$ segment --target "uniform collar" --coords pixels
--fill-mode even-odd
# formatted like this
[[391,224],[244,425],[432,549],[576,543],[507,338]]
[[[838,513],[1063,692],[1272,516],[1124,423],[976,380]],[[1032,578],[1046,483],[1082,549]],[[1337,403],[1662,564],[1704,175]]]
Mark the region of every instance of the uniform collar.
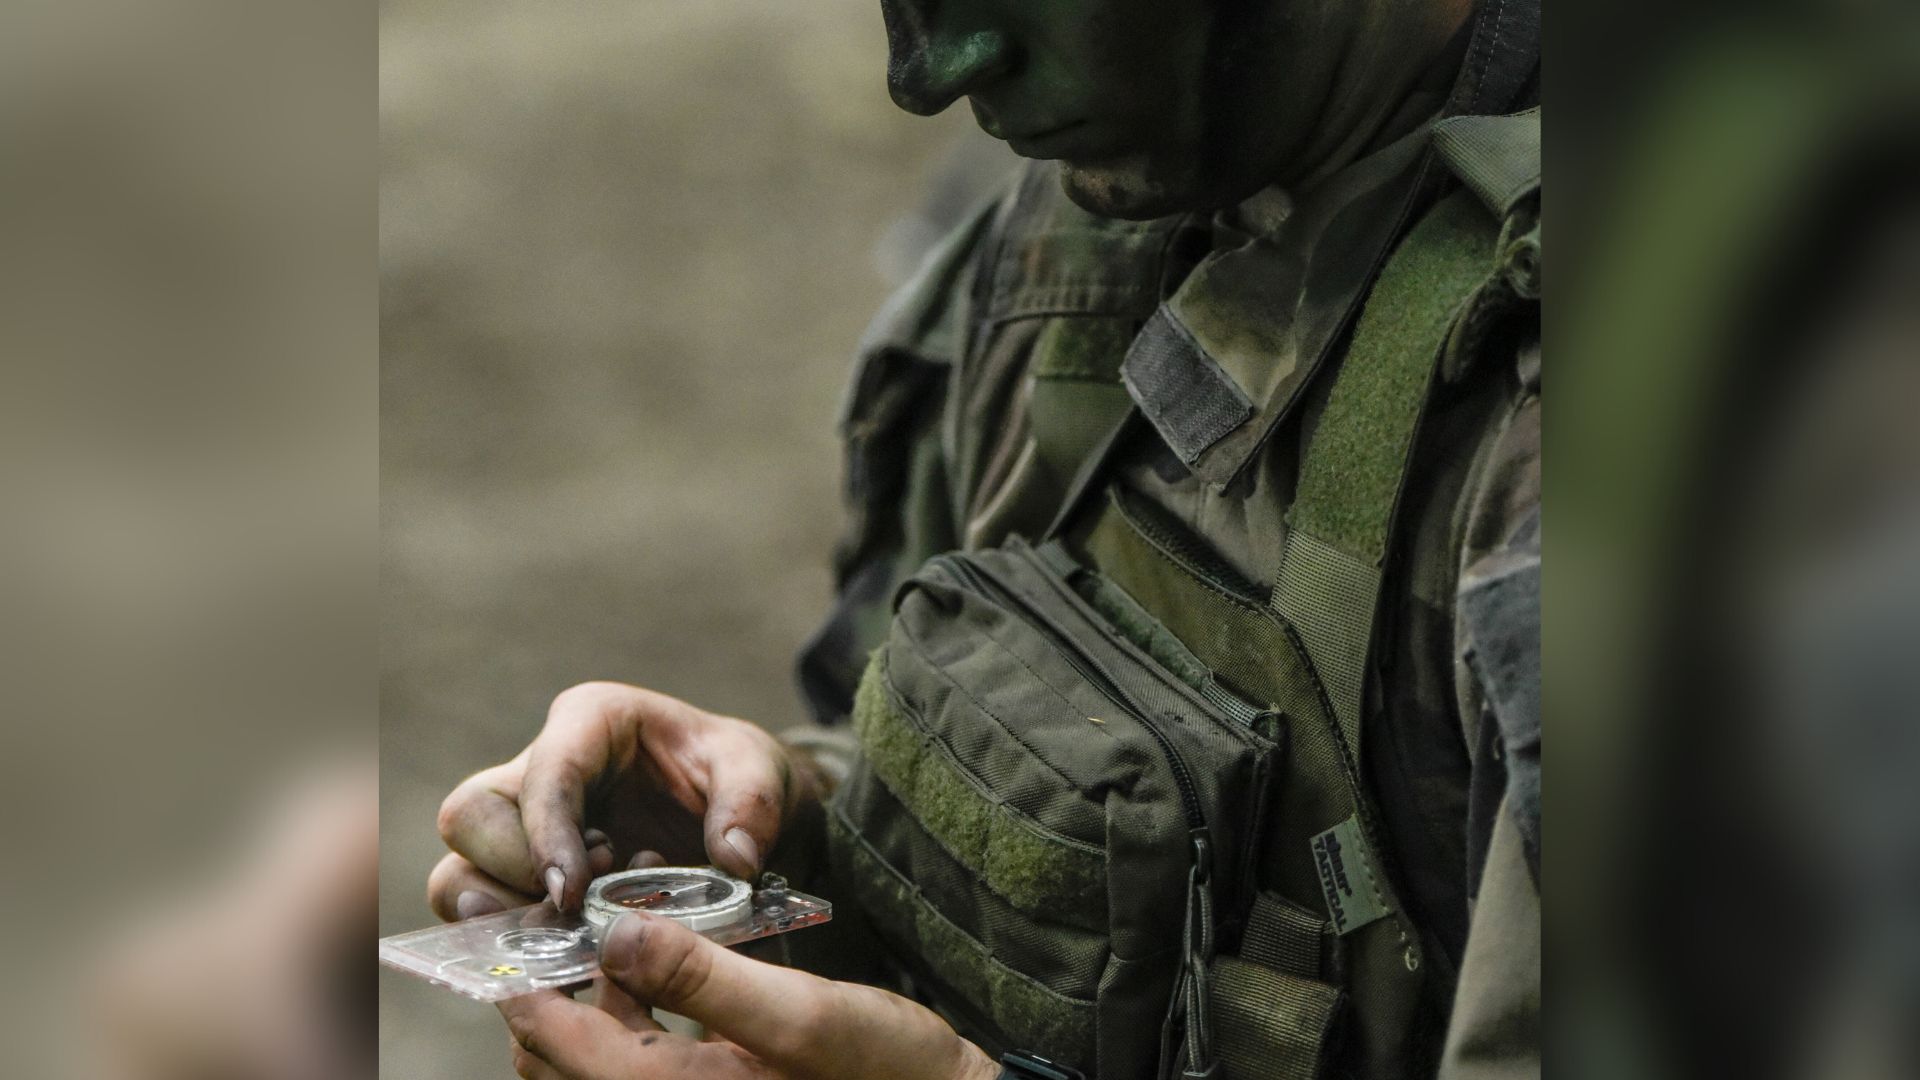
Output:
[[1266,191],[1215,221],[1216,247],[1155,310],[1130,349],[1121,373],[1130,394],[1170,448],[1201,477],[1220,487],[1231,481],[1293,405],[1334,342],[1398,232],[1403,209],[1414,192],[1431,125],[1423,126],[1328,178],[1300,197]]
[[[1431,121],[1292,197],[1265,191],[1215,221],[1215,247],[1154,311],[1133,343],[1122,366],[1122,378],[1133,400],[1174,453],[1205,481],[1220,488],[1232,482],[1286,416],[1338,344],[1379,268],[1432,184]],[[1539,0],[1504,0],[1477,6],[1462,67],[1439,117],[1505,112],[1536,82],[1538,67]]]

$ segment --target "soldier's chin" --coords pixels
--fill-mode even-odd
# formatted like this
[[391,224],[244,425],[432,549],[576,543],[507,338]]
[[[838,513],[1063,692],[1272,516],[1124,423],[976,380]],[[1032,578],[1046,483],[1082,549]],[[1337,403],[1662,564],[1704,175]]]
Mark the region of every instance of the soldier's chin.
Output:
[[1064,191],[1072,201],[1089,212],[1104,216],[1136,220],[1155,218],[1196,208],[1204,201],[1204,195],[1183,171],[1157,167],[1150,160],[1133,158],[1099,163],[1061,162],[1061,180]]

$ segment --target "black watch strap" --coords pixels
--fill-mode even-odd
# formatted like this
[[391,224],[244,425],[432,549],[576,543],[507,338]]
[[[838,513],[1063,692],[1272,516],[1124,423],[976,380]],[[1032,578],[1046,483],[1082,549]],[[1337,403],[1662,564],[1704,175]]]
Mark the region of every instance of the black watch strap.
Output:
[[1000,1080],[1087,1080],[1084,1073],[1068,1066],[1054,1062],[1034,1053],[1022,1051],[1010,1051],[1001,1055],[1000,1062],[1002,1069]]

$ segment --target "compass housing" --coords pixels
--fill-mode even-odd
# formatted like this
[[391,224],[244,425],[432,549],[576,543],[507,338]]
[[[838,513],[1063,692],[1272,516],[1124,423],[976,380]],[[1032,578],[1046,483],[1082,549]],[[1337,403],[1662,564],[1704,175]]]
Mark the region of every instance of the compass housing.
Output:
[[647,911],[673,919],[691,929],[703,931],[732,924],[750,917],[754,897],[748,883],[717,870],[699,867],[670,867],[633,870],[604,876],[591,883],[585,902],[585,917],[601,937],[621,915],[634,911]]

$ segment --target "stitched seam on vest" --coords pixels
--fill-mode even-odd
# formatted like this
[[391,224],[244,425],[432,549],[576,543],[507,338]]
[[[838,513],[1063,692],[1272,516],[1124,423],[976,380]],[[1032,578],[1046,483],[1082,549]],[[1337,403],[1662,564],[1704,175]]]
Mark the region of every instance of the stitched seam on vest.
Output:
[[[899,632],[932,673],[973,704],[1017,743],[1025,749],[1064,784],[1083,795],[1087,794],[1081,786],[1050,760],[1048,756],[1029,742],[997,713],[956,680],[940,665],[932,659],[920,641],[906,625],[896,622]],[[1069,710],[1078,713],[1078,708],[1049,683],[1033,676],[1056,695]],[[1010,654],[1024,669],[1025,663],[990,634],[981,635]]]
[[1265,608],[1218,585],[1189,567],[1155,542],[1135,525],[1130,516],[1120,510],[1121,519],[1139,535],[1145,547],[1153,554],[1185,578],[1247,614],[1264,617]]
[[[894,935],[900,945],[918,952],[939,977],[1005,1030],[1069,1050],[1075,1057],[1088,1057],[1094,1048],[1097,1001],[1065,995],[997,960],[985,946],[932,907],[921,890],[889,864],[834,807],[828,814],[828,833],[853,876],[872,878],[866,903],[876,922]],[[925,958],[931,945],[941,963]]]
[[889,862],[870,844],[852,821],[836,808],[830,813],[830,821],[842,835],[844,840],[857,846],[859,854],[870,860],[875,869],[886,875],[898,887],[907,893],[913,906],[932,916],[943,928],[972,948],[985,966],[1001,971],[1029,988],[1071,1008],[1078,1009],[1092,1008],[1097,1002],[1093,999],[1079,998],[1054,989],[998,960],[984,945],[923,898],[924,892]]
[[1071,847],[1104,858],[1106,851],[1105,847],[1051,829],[1032,816],[1008,804],[994,794],[988,786],[961,763],[957,753],[929,727],[923,713],[902,695],[886,673],[882,672],[883,690],[887,695],[888,703],[910,719],[917,730],[940,748],[949,766],[980,793],[983,800],[997,807],[1003,807],[1029,829],[1048,842]]
[[[1091,1007],[1096,1003],[1094,999],[1080,998],[1054,989],[996,959],[984,945],[928,902],[921,901],[931,913],[956,935],[962,938],[979,950],[982,959],[1040,992],[1064,1004],[1076,1007]],[[916,896],[923,895],[923,890],[908,879],[872,845],[845,814],[835,810],[831,816],[848,841],[858,844],[865,856],[903,888]]]
[[1059,912],[1105,907],[1106,859],[1104,850],[1052,832],[1000,800],[992,798],[938,740],[895,708],[882,669],[875,665],[857,692],[854,719],[870,769],[932,839],[963,865],[978,873],[992,891],[1020,910],[1058,917]]

